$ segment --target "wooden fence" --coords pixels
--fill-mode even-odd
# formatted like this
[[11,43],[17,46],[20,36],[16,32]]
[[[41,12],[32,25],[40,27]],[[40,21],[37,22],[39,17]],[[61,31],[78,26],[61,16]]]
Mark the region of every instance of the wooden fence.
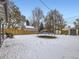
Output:
[[15,35],[21,35],[32,34],[36,34],[38,32],[33,31],[35,32],[31,31],[30,31],[26,29],[27,30],[21,29],[16,29],[10,28],[8,29],[4,29],[4,32],[7,33],[11,33]]

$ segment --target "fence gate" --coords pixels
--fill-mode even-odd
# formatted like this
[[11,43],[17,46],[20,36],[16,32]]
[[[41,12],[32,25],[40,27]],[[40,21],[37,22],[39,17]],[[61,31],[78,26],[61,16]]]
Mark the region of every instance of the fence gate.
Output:
[[70,35],[76,35],[76,29],[70,29]]

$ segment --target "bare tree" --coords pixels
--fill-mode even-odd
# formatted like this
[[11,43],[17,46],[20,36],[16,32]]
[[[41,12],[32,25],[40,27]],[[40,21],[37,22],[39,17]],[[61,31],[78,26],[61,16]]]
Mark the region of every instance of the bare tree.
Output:
[[54,33],[55,34],[56,34],[56,30],[61,30],[61,29],[65,27],[63,26],[65,26],[63,17],[59,12],[59,10],[58,12],[55,8],[55,10],[51,10],[48,14],[48,15],[45,21],[46,21],[46,26],[48,30],[49,28],[49,31]]
[[32,12],[33,22],[33,26],[37,28],[39,32],[39,27],[40,21],[43,17],[43,11],[38,7],[36,7]]
[[45,27],[48,32],[51,32],[51,22],[49,16],[46,16],[45,19]]

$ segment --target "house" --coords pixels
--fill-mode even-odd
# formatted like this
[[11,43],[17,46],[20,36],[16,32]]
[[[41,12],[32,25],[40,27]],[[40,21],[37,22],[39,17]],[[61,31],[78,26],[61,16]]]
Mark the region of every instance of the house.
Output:
[[77,29],[74,27],[64,27],[66,28],[62,29],[61,34],[72,35],[79,35],[79,29]]
[[0,0],[0,20],[3,19],[4,21],[5,17],[5,11],[4,6]]
[[32,26],[26,26],[26,30],[34,32],[38,32],[38,29]]

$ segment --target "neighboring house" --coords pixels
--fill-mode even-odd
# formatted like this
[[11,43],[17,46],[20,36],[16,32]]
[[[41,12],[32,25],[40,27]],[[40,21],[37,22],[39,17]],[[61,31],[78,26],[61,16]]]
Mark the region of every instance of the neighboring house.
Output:
[[62,29],[61,33],[63,34],[70,35],[79,35],[79,29],[77,29],[74,27],[64,27],[66,28]]
[[26,30],[36,32],[38,32],[38,29],[32,26],[26,26]]
[[32,26],[25,26],[25,29],[21,29],[23,28],[17,26],[17,29],[22,30],[24,30],[34,32],[38,32],[37,28],[36,28]]
[[10,25],[11,21],[10,23],[11,19],[12,18],[10,18],[12,13],[12,9],[10,3],[10,1],[8,0],[0,0],[0,20],[3,19],[2,22],[4,24],[4,28],[6,28],[6,25],[8,21]]
[[1,1],[0,2],[0,20],[3,19],[4,21],[5,17],[5,10],[3,5]]

